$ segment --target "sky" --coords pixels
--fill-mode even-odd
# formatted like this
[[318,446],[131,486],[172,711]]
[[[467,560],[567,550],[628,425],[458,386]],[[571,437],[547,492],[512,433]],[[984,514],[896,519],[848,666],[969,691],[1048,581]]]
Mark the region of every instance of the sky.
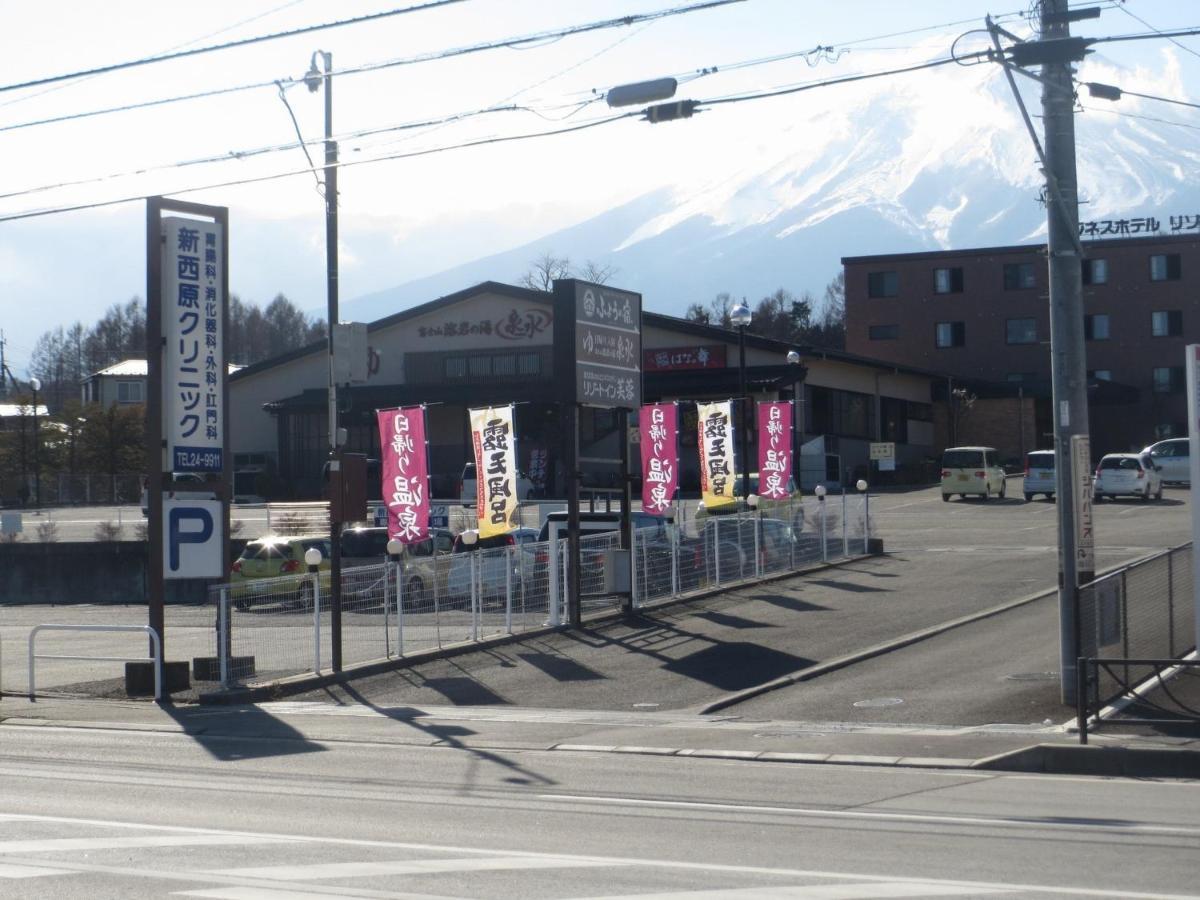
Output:
[[[686,121],[652,124],[631,118],[564,134],[457,149],[452,145],[596,123],[614,114],[601,98],[614,85],[670,76],[682,81],[675,98],[711,99],[905,65],[946,54],[954,37],[980,27],[989,12],[1017,35],[1027,35],[1028,0],[842,0],[753,0],[569,36],[549,34],[589,23],[683,7],[685,0],[469,0],[241,47],[26,88],[9,86],[128,61],[415,6],[415,0],[214,0],[204,5],[118,0],[108,4],[0,2],[0,156],[6,167],[0,198],[0,318],[9,364],[21,378],[38,335],[58,325],[93,324],[111,304],[145,296],[145,196],[156,194],[230,207],[230,291],[262,306],[281,292],[311,314],[323,315],[325,302],[325,204],[296,134],[304,136],[314,163],[323,159],[324,96],[301,83],[316,50],[333,54],[333,128],[344,165],[339,174],[340,292],[344,302],[531,241],[666,185],[713,183],[781,139],[794,140],[805,94],[720,106]],[[1104,60],[1188,101],[1200,75],[1200,37],[1107,44]],[[1072,28],[1083,35],[1137,34],[1200,26],[1200,5],[1191,0],[1096,0],[1103,16]],[[211,97],[41,124],[42,120],[245,86]],[[455,49],[531,35],[548,35],[529,44],[432,59]],[[951,67],[900,76],[934,92],[955,73]],[[976,32],[959,42],[959,50],[981,49],[985,37]],[[496,280],[514,281],[520,272],[496,272]]]

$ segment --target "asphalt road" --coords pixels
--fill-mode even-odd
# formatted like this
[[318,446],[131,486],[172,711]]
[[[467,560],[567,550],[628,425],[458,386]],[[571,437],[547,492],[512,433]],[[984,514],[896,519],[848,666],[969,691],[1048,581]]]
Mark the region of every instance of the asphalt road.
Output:
[[0,897],[386,897],[657,898],[661,900],[779,897],[834,898],[920,897],[1195,897],[1200,842],[1200,783],[807,765],[520,750],[397,746],[356,727],[358,720],[340,721],[337,741],[309,737],[303,716],[275,723],[276,736],[261,738],[4,723],[0,733]]

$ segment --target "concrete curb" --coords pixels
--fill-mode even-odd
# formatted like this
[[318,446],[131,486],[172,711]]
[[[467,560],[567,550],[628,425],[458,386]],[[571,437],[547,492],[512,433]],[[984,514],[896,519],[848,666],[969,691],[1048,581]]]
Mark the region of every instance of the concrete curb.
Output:
[[1182,748],[1050,744],[1039,744],[975,761],[970,768],[988,770],[1106,776],[1200,779],[1200,750]]
[[697,711],[702,714],[708,714],[722,710],[766,693],[820,676],[896,650],[941,634],[956,628],[1009,611],[1056,594],[1057,589],[1048,589],[975,613],[922,629],[797,671],[725,696],[700,707]]

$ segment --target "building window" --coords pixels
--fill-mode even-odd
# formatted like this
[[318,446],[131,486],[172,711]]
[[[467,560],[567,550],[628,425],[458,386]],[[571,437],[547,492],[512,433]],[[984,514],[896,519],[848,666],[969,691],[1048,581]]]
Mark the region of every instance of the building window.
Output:
[[1185,369],[1181,365],[1171,367],[1157,367],[1153,369],[1153,392],[1158,393],[1178,393],[1184,390],[1185,382]]
[[868,274],[868,296],[874,298],[895,297],[898,293],[898,273],[893,271],[884,271],[882,272],[872,272]]
[[965,345],[965,322],[938,322],[935,327],[935,343],[938,349]]
[[809,409],[813,432],[872,440],[875,436],[875,399],[872,395],[829,388],[812,386],[809,391]]
[[1037,342],[1037,333],[1036,320],[1032,318],[1023,318],[1019,319],[1009,319],[1006,323],[1006,343],[1011,344],[1031,344]]
[[869,326],[869,340],[895,340],[899,338],[899,328],[898,324],[890,324],[888,325],[875,325]]
[[1004,290],[1014,290],[1034,288],[1035,284],[1034,263],[1016,263],[1014,264],[1005,264],[1003,270]]
[[469,376],[473,380],[486,378],[492,376],[492,364],[493,358],[489,356],[473,355],[467,358]]
[[512,354],[507,355],[492,357],[492,372],[493,376],[498,377],[513,378],[517,373],[517,357]]
[[1158,254],[1150,256],[1150,281],[1158,281],[1179,280],[1181,276],[1181,258],[1179,254]]
[[1084,318],[1085,340],[1106,340],[1110,339],[1109,318],[1107,314],[1087,314]]
[[458,380],[467,378],[467,361],[465,357],[447,357],[444,361],[444,372],[447,380]]
[[963,289],[963,271],[961,267],[939,268],[934,270],[934,294],[962,293]]
[[1088,370],[1087,376],[1090,380],[1103,381],[1112,381],[1112,375],[1111,370],[1103,369],[1096,369],[1094,370]]
[[1178,336],[1182,334],[1182,311],[1175,310],[1152,312],[1152,336],[1157,337]]
[[541,374],[541,356],[537,353],[523,353],[518,356],[518,373],[522,376],[536,376]]
[[1082,262],[1082,281],[1083,285],[1104,284],[1108,282],[1108,273],[1107,260],[1103,259],[1084,259]]
[[144,402],[144,394],[142,381],[117,381],[117,398],[119,403],[140,403]]

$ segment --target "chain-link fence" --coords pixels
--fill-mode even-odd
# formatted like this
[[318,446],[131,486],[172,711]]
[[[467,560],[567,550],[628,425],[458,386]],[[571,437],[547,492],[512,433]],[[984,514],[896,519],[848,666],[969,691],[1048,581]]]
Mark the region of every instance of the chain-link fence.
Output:
[[[1190,542],[1104,576],[1080,588],[1080,656],[1089,658],[1142,659],[1180,658],[1195,648],[1195,607],[1193,597],[1192,546]],[[1092,699],[1102,705],[1123,692],[1125,686],[1137,684],[1153,674],[1153,667],[1124,665],[1116,669],[1100,668],[1096,682],[1090,686]]]
[[[521,543],[518,537],[492,538],[470,544],[457,540],[452,553],[348,568],[342,572],[342,661],[349,665],[538,629],[567,621],[568,539]],[[730,586],[867,551],[866,500],[862,496],[849,501],[809,498],[761,504],[755,512],[711,516],[695,503],[679,504],[673,516],[634,530],[631,552],[623,555],[618,530],[586,531],[580,537],[580,604],[584,613],[618,606],[628,590],[635,608],[693,592]],[[244,581],[213,588],[209,600],[213,650],[224,685],[264,683],[286,675],[327,670],[331,661],[330,572]],[[630,567],[628,582],[622,575],[626,558]]]

